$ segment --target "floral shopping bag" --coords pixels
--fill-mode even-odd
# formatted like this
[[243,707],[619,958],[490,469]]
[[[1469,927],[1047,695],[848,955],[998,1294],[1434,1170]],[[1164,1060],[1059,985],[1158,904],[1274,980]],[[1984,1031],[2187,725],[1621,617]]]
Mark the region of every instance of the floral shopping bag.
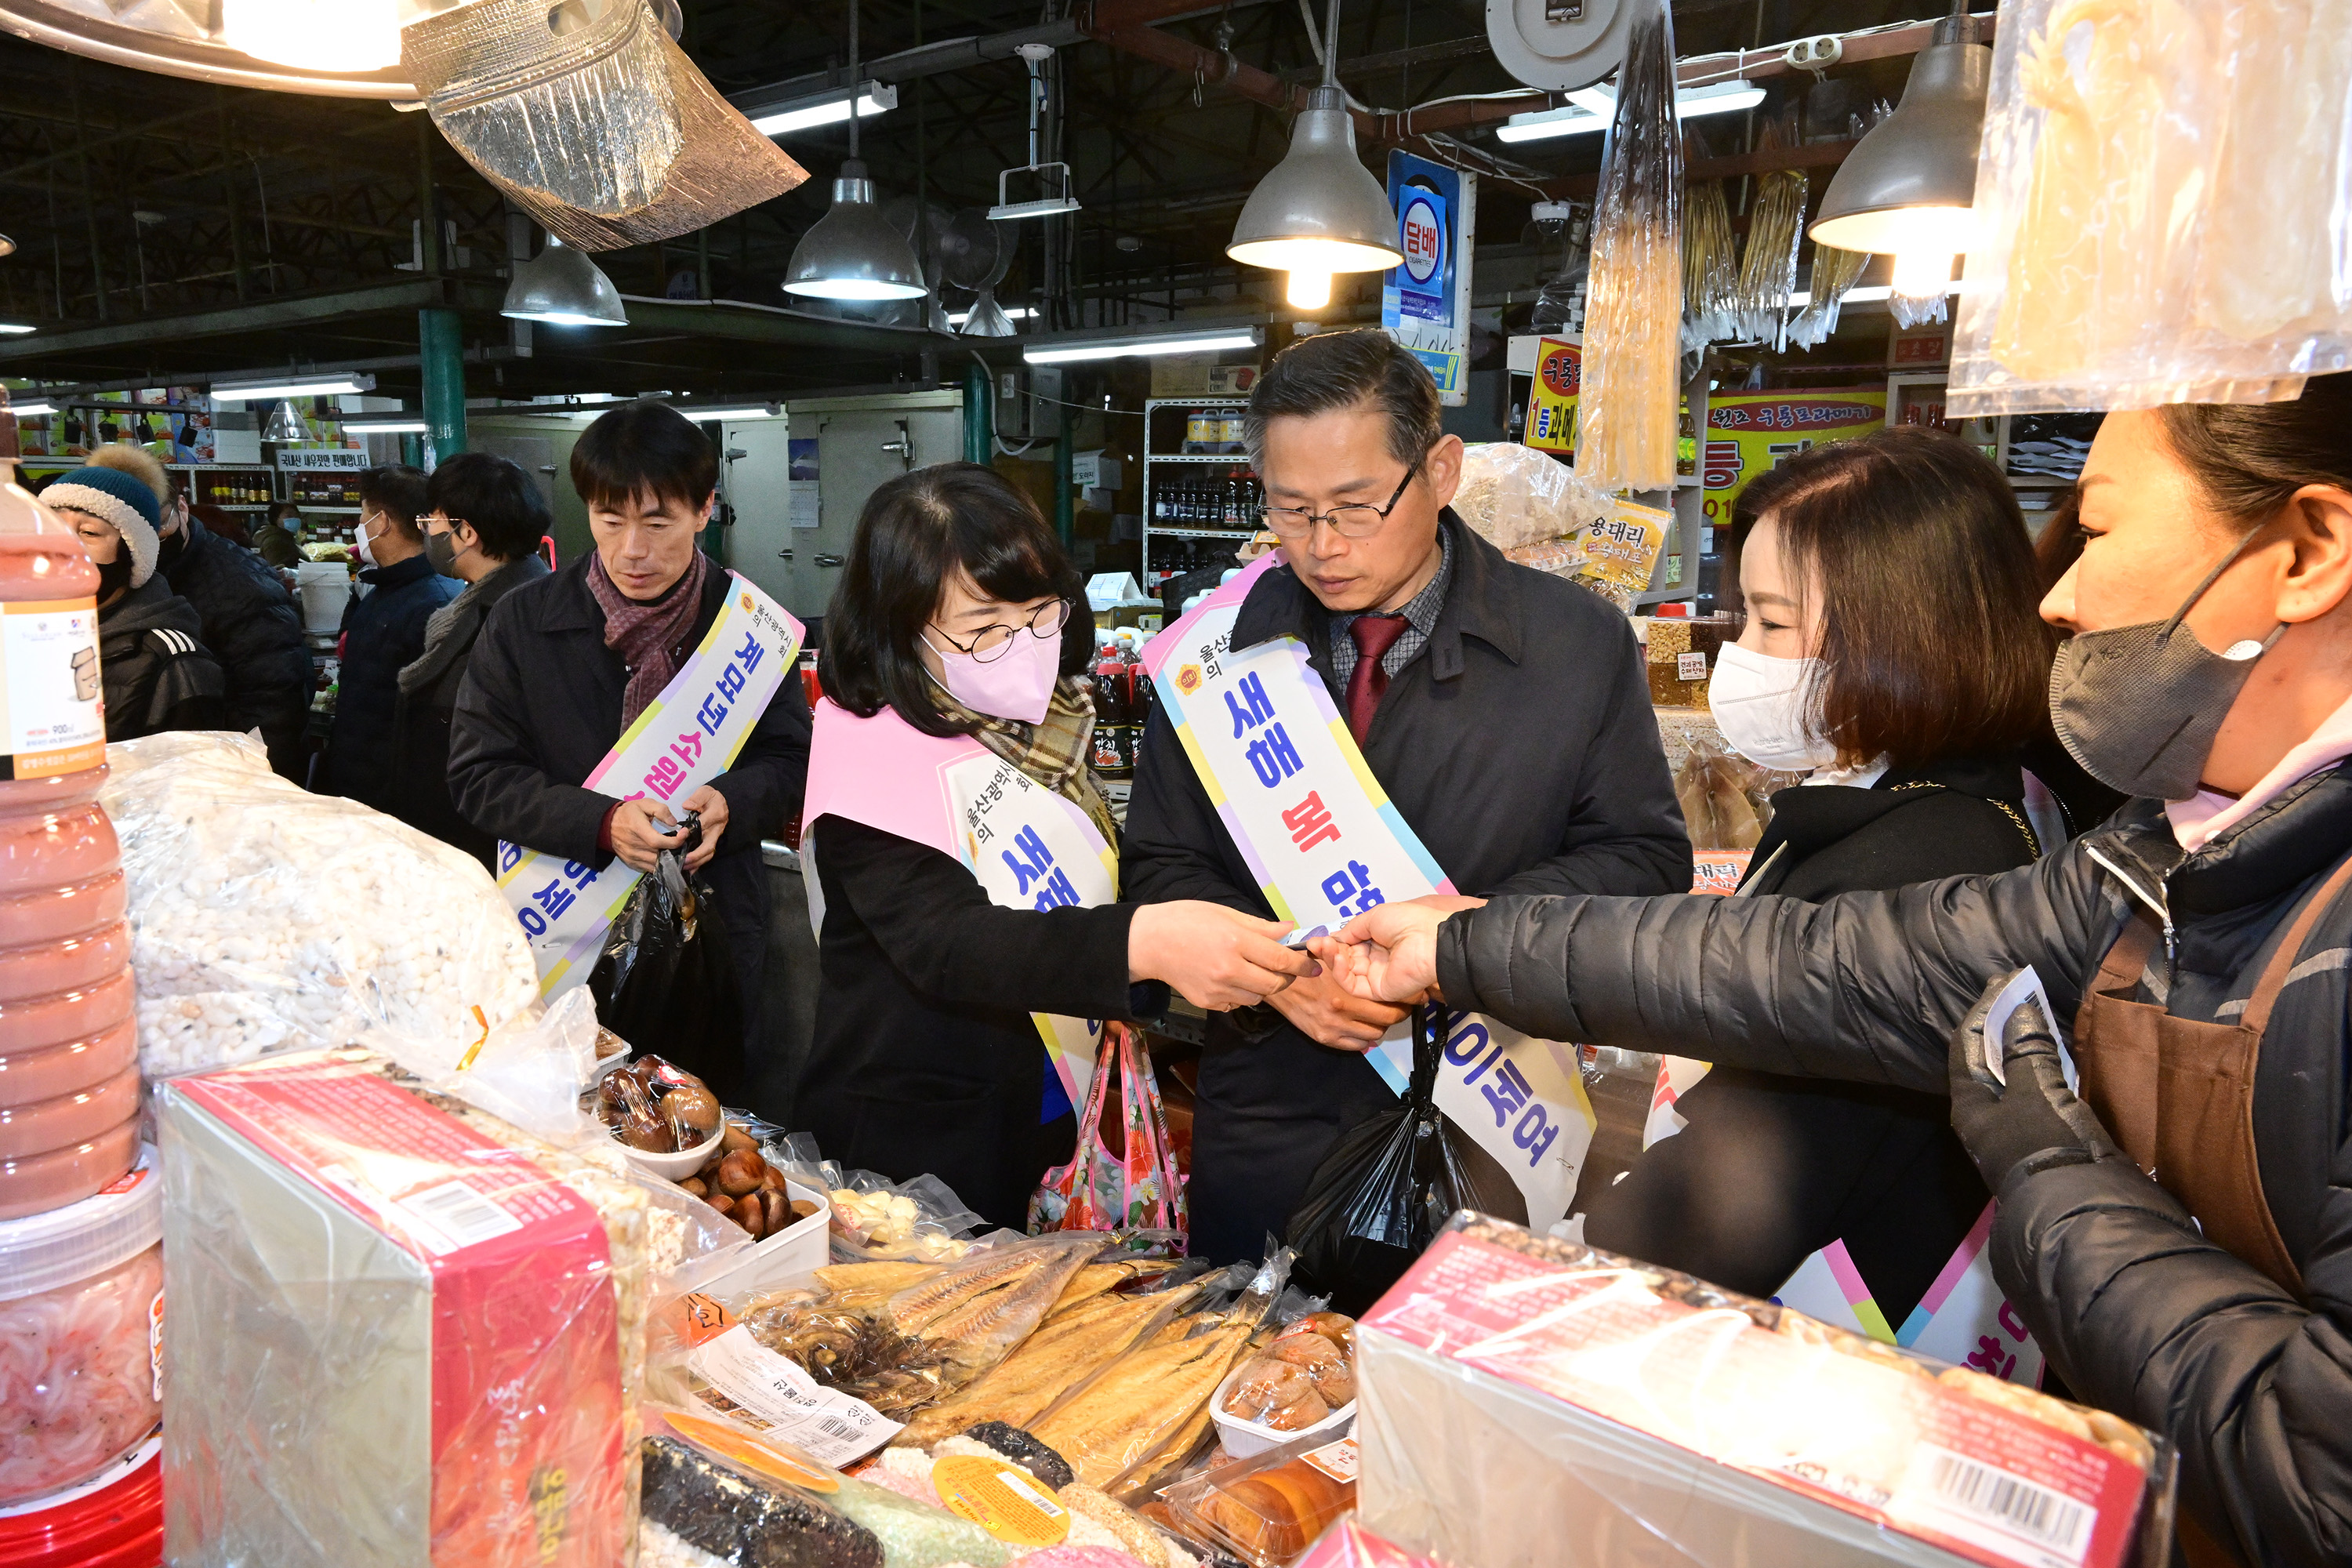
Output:
[[[1164,1110],[1147,1048],[1129,1027],[1113,1021],[1107,1024],[1072,1162],[1048,1171],[1031,1202],[1028,1226],[1031,1234],[1083,1229],[1113,1232],[1140,1242],[1151,1232],[1151,1251],[1183,1252],[1188,1226],[1183,1179],[1177,1169]],[[1113,1154],[1100,1133],[1107,1095],[1114,1075],[1118,1080],[1124,1131],[1124,1153]]]

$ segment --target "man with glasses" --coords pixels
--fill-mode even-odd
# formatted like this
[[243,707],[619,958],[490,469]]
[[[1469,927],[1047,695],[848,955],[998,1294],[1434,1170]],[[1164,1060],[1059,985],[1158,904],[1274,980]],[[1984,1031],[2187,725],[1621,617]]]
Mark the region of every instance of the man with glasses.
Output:
[[[1509,563],[1448,508],[1460,477],[1464,444],[1443,431],[1436,389],[1424,367],[1382,331],[1369,330],[1308,337],[1280,354],[1255,389],[1244,428],[1283,559],[1252,585],[1232,628],[1234,653],[1282,637],[1297,637],[1388,799],[1460,892],[1686,892],[1693,862],[1651,710],[1641,655],[1623,616],[1580,586]],[[1324,976],[1294,984],[1259,1007],[1213,1018],[1200,1071],[1191,1195],[1196,1256],[1255,1257],[1268,1232],[1278,1235],[1336,1137],[1395,1102],[1395,1093],[1365,1056],[1406,1011],[1361,1002]],[[1125,896],[1140,900],[1202,899],[1263,916],[1271,908],[1162,705],[1144,735],[1127,822],[1122,868]]]

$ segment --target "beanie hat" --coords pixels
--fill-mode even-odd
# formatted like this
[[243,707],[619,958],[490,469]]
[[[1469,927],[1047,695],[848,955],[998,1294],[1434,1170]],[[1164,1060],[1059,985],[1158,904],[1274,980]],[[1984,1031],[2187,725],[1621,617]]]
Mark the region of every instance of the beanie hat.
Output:
[[109,468],[87,467],[63,474],[40,491],[39,500],[48,507],[80,510],[117,528],[132,555],[131,587],[140,587],[152,576],[158,562],[160,510],[154,492],[145,483],[129,474]]

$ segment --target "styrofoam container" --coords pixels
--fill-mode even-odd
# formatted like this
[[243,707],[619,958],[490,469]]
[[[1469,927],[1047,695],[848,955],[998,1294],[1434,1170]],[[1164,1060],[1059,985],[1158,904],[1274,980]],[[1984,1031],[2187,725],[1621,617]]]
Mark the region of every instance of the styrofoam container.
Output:
[[1234,1459],[1247,1458],[1281,1444],[1312,1436],[1334,1441],[1347,1433],[1353,1421],[1357,1402],[1351,1401],[1308,1427],[1285,1431],[1224,1412],[1226,1401],[1248,1364],[1246,1360],[1222,1381],[1213,1396],[1212,1409],[1224,1453]]
[[757,1243],[746,1261],[704,1288],[710,1295],[725,1297],[775,1288],[796,1277],[804,1276],[829,1263],[830,1206],[825,1194],[786,1179],[787,1198],[814,1203],[818,1212]]
[[724,1138],[726,1124],[723,1119],[721,1124],[703,1143],[689,1150],[668,1153],[647,1152],[623,1145],[624,1152],[632,1164],[642,1171],[667,1181],[677,1182],[696,1174],[713,1158]]

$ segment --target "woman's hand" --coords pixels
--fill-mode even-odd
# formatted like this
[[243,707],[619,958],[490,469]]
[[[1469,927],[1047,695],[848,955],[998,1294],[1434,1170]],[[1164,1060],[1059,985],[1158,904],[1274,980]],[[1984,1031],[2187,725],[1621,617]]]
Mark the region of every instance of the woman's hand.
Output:
[[1320,973],[1313,958],[1304,950],[1283,947],[1279,939],[1292,928],[1286,923],[1256,919],[1217,904],[1184,900],[1139,906],[1129,927],[1130,981],[1164,981],[1194,1005],[1211,1012],[1254,1005],[1300,979]]
[[1438,927],[1454,913],[1484,902],[1454,896],[1434,896],[1428,900],[1382,904],[1352,919],[1334,938],[1317,939],[1309,944],[1316,956],[1329,968],[1339,984],[1355,995],[1372,1002],[1406,1005],[1425,995],[1444,1001],[1437,986],[1435,941]]

